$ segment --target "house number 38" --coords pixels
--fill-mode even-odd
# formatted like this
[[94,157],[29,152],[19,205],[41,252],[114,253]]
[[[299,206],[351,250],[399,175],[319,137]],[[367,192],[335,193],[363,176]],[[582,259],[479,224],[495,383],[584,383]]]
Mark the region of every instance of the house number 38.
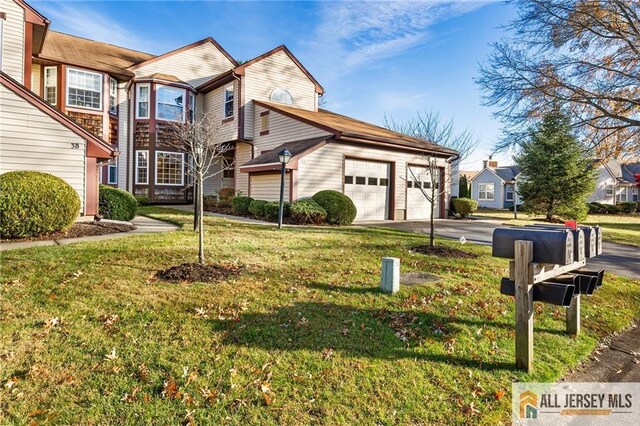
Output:
[[71,143],[71,148],[74,149],[78,149],[80,148],[80,144],[78,143]]

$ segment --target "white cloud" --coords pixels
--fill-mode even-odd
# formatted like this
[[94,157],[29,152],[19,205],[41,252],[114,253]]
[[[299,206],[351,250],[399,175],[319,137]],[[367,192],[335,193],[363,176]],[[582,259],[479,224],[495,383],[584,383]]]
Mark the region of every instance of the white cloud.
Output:
[[342,71],[349,71],[364,65],[372,64],[380,60],[399,55],[414,47],[424,43],[430,36],[429,28],[437,22],[469,12],[483,6],[486,2],[467,0],[427,0],[423,1],[347,2],[326,2],[321,5],[320,20],[315,36],[313,47],[325,61],[329,58]]

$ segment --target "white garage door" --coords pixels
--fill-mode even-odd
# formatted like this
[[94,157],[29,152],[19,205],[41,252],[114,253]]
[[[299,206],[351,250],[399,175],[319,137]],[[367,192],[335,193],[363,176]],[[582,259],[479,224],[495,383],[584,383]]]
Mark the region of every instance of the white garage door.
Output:
[[[407,220],[420,220],[429,219],[431,214],[430,203],[424,195],[422,189],[431,197],[431,179],[429,170],[425,167],[409,166],[407,173]],[[434,210],[434,217],[438,219],[439,215],[438,201],[439,197],[436,195],[436,202]],[[439,182],[439,174],[436,170],[436,177],[435,182]]]
[[390,187],[390,165],[387,163],[349,159],[345,159],[345,194],[352,199],[357,208],[357,220],[383,220],[388,218]]

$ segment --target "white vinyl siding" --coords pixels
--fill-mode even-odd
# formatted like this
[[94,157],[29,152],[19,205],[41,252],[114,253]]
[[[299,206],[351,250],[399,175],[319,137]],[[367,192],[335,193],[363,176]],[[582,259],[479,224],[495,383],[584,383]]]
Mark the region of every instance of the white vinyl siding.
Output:
[[[471,182],[471,198],[478,202],[479,207],[486,208],[492,208],[503,209],[505,205],[504,202],[504,181],[489,169],[483,169]],[[493,185],[493,199],[486,199],[487,185]],[[480,197],[482,191],[484,197],[482,200]],[[486,189],[482,190],[480,188],[481,186]]]
[[172,75],[194,87],[198,86],[218,75],[234,67],[227,57],[222,54],[214,44],[208,42],[203,44],[165,57],[133,70],[137,77],[147,76],[157,73]]
[[[0,147],[0,174],[16,170],[30,170],[53,174],[65,180],[78,194],[84,209],[85,183],[85,140],[8,89],[0,84],[0,139],[2,143]],[[73,148],[72,144],[78,144],[79,148]]]
[[150,116],[150,86],[149,82],[144,84],[136,84],[136,118],[143,119],[148,119]]
[[85,108],[95,110],[102,110],[103,82],[103,74],[72,68],[67,68],[66,83],[66,105],[69,107]]
[[254,120],[256,132],[254,140],[254,144],[256,152],[256,157],[260,153],[274,148],[286,142],[296,141],[332,135],[331,133],[313,126],[306,124],[273,111],[269,112],[269,134],[260,136],[259,131],[261,127],[261,121],[260,113],[269,110],[265,108],[257,106]]
[[25,43],[24,36],[25,32],[24,11],[16,2],[9,0],[2,0],[2,11],[6,13],[6,18],[3,22],[2,26],[2,47],[1,70],[22,84],[24,80],[24,49]]
[[[279,201],[280,196],[281,174],[279,173],[272,173],[274,174],[258,175],[252,175],[250,179],[251,183],[251,197],[255,199],[270,201]],[[290,176],[288,172],[285,176],[285,180],[284,201],[289,201],[289,188]]]
[[617,182],[605,167],[601,165],[598,169],[599,173],[596,179],[596,187],[594,192],[589,196],[588,202],[595,202],[613,205],[615,200],[614,191],[610,191],[609,188],[614,188]]
[[44,81],[43,98],[49,103],[56,106],[58,93],[57,82],[57,67],[44,67]]
[[[211,114],[216,120],[222,121],[224,118],[224,93],[228,85],[226,85],[215,89],[204,95],[204,108],[206,112]],[[220,124],[219,135],[222,141],[231,141],[237,139],[238,135],[238,123],[236,119]],[[234,99],[238,99],[238,83],[237,81],[233,83],[234,95]],[[237,105],[233,106],[237,109]]]
[[235,158],[235,185],[236,191],[241,191],[243,195],[249,195],[249,181],[247,173],[241,173],[239,170],[240,166],[252,159],[252,145],[245,143],[236,143]]

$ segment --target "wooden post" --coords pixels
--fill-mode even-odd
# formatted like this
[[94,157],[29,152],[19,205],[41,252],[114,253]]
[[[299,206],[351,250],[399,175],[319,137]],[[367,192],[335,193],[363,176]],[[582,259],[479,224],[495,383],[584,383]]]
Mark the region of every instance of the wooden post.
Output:
[[581,296],[579,293],[573,300],[571,306],[566,309],[566,330],[568,334],[572,335],[577,337],[580,332],[580,302]]
[[533,271],[531,263],[533,260],[533,242],[521,240],[517,240],[514,247],[515,251],[514,268],[515,276],[516,334],[515,350],[516,354],[516,367],[531,372],[533,368],[533,316],[534,312],[533,307]]

